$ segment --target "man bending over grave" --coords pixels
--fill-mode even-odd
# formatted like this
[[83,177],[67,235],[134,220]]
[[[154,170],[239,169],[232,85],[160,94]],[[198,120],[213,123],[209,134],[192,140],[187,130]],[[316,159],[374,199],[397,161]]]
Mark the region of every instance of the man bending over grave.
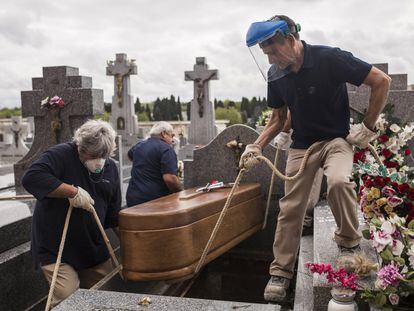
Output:
[[93,215],[89,211],[94,207],[104,228],[114,228],[118,226],[118,215],[121,205],[121,195],[118,171],[114,161],[110,157],[116,148],[115,141],[116,134],[110,124],[104,121],[90,120],[77,129],[74,136],[73,142],[58,144],[48,149],[31,166],[26,172],[22,180],[22,184],[26,190],[35,196],[37,200],[33,216],[32,231],[32,253],[36,266],[40,265],[47,280],[51,282],[63,229],[66,215],[70,203],[74,208],[70,220],[64,250],[52,301],[53,306],[65,299],[80,287],[89,288],[112,270],[109,254]]
[[126,196],[127,206],[133,206],[139,204],[182,190],[181,184],[177,176],[177,156],[172,146],[174,135],[172,126],[166,122],[162,121],[154,124],[150,131],[150,137],[147,139],[133,146],[128,152],[128,157],[133,163],[131,174]]
[[[264,296],[266,300],[279,301],[284,299],[291,280],[301,237],[302,225],[312,184],[318,170],[322,167],[327,178],[327,198],[337,224],[334,238],[339,247],[340,256],[350,256],[359,249],[360,233],[358,229],[354,183],[350,181],[353,161],[353,145],[364,149],[376,136],[375,125],[379,115],[385,105],[391,80],[385,73],[349,53],[338,48],[308,44],[299,38],[300,26],[286,16],[278,15],[267,21],[252,23],[247,34],[246,42],[267,83],[268,89],[268,105],[274,110],[267,125],[254,144],[247,145],[240,162],[240,166],[249,169],[259,162],[254,156],[261,155],[263,149],[282,129],[285,122],[288,108],[291,114],[293,134],[293,142],[289,150],[285,174],[292,176],[298,171],[307,149],[312,145],[314,146],[303,173],[298,179],[285,182],[285,196],[281,199],[273,250],[275,257],[269,269],[271,277],[265,289]],[[370,87],[371,92],[368,109],[363,122],[349,130],[350,113],[346,82],[359,86],[363,83]]]

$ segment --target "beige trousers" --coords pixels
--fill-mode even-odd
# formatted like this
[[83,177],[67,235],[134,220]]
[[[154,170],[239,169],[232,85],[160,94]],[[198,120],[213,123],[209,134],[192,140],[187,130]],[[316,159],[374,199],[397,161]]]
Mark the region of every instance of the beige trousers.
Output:
[[[322,167],[327,179],[327,198],[337,225],[334,238],[338,245],[349,247],[357,246],[361,238],[358,227],[356,196],[354,189],[354,183],[350,181],[352,171],[353,157],[352,146],[345,140],[341,138],[317,143],[309,158],[303,174],[297,180],[285,182],[285,195],[280,201],[280,209],[273,248],[275,259],[271,264],[269,271],[271,275],[292,278],[293,272],[302,232],[302,226],[312,186],[317,172]],[[298,171],[306,150],[300,149],[290,149],[286,167],[286,174],[292,176]]]
[[[105,262],[94,267],[78,271],[68,264],[62,263],[59,268],[57,279],[52,300],[52,308],[68,297],[80,287],[85,288],[90,288],[113,270],[113,267],[110,259]],[[49,264],[41,267],[50,286],[51,283],[55,264]]]
[[316,173],[314,179],[311,189],[308,201],[306,208],[306,212],[303,225],[305,227],[311,227],[313,223],[313,212],[314,208],[318,202],[319,201],[322,183],[323,175],[323,170],[321,167]]

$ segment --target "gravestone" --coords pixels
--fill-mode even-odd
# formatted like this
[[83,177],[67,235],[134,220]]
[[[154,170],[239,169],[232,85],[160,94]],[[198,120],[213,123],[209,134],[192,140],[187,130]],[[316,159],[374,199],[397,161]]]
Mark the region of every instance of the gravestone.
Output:
[[11,125],[7,128],[5,132],[9,137],[8,142],[1,152],[1,163],[15,163],[23,158],[29,150],[26,146],[22,138],[28,136],[28,124],[22,124],[22,120],[21,116],[12,116],[11,121]]
[[[205,311],[219,310],[226,311],[236,310],[251,311],[279,311],[281,306],[269,304],[260,304],[226,301],[211,300],[164,296],[149,295],[115,292],[91,290],[93,291],[78,289],[74,294],[57,306],[54,310],[58,311],[61,310],[69,311],[86,310],[121,310],[130,311],[135,310],[158,311],[180,310],[185,311],[194,311],[192,310]],[[142,307],[139,303],[144,297],[148,297],[152,303]]]
[[[403,119],[407,119],[410,121],[414,119],[414,90],[409,90],[407,83],[407,74],[389,74],[392,80],[387,102],[393,104],[395,108],[394,113],[395,117]],[[348,91],[349,101],[351,108],[364,113],[368,107],[370,93],[370,89],[368,86],[364,85],[357,87],[348,84]],[[388,74],[388,63],[382,64],[372,64],[377,68]]]
[[193,71],[185,71],[185,81],[193,81],[194,96],[191,105],[191,121],[189,129],[189,139],[188,137],[189,144],[198,145],[206,145],[216,136],[217,132],[215,124],[215,115],[213,103],[210,102],[210,95],[209,80],[218,80],[218,70],[209,70],[205,57],[197,57],[196,60]]
[[113,127],[122,138],[123,154],[123,161],[126,165],[130,164],[127,154],[128,150],[135,144],[138,142],[138,121],[135,112],[133,97],[130,93],[130,75],[137,75],[137,66],[134,59],[128,60],[126,54],[122,53],[117,53],[115,61],[107,61],[106,74],[109,76],[114,76],[114,94],[112,97],[112,104],[110,121]]
[[[254,142],[259,135],[256,131],[249,127],[244,125],[234,125],[227,128],[216,137],[206,146],[194,150],[193,159],[184,159],[184,188],[199,187],[204,186],[212,180],[224,181],[225,183],[234,182],[238,174],[238,165],[240,156],[246,145]],[[270,258],[273,258],[272,247],[276,223],[278,208],[278,199],[283,196],[284,190],[284,182],[276,177],[272,193],[272,197],[266,229],[256,234],[239,245],[238,248],[248,252],[259,252]],[[267,200],[272,172],[265,163],[260,163],[254,167],[251,171],[245,173],[241,181],[243,183],[260,183],[262,188],[262,194],[265,201]],[[275,147],[269,144],[263,151],[263,155],[273,163],[276,151]],[[284,171],[287,153],[284,151],[280,151],[277,167],[282,173]],[[241,148],[231,148],[226,145],[232,141],[236,141]]]
[[[23,118],[33,116],[35,120],[35,135],[32,146],[30,150],[23,159],[14,165],[15,179],[16,188],[19,192],[23,191],[21,184],[21,179],[26,169],[48,148],[56,144],[71,141],[73,136],[74,131],[86,121],[95,115],[103,113],[103,91],[99,89],[92,89],[92,77],[80,76],[78,68],[65,66],[58,66],[54,67],[43,67],[43,77],[39,78],[32,78],[32,91],[21,91],[22,109]],[[57,96],[62,98],[66,105],[62,108],[55,108],[47,109],[41,108],[41,101],[48,97],[51,98]]]
[[135,64],[135,60],[128,60],[126,54],[120,53],[116,55],[116,61],[107,61],[106,74],[109,76],[114,76],[114,94],[112,98],[112,102],[110,122],[118,134],[122,135],[124,137],[137,134],[138,132],[138,123],[136,114],[135,114],[133,98],[130,94],[130,75],[137,75],[137,65]]

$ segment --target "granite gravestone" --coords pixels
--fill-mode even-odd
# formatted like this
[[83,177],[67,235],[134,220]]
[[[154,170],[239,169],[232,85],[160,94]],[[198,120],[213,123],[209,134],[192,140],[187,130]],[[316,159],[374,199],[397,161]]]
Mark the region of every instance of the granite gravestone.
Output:
[[110,121],[112,125],[117,132],[124,137],[137,134],[138,132],[138,123],[136,114],[135,114],[133,98],[130,94],[130,75],[137,75],[137,65],[135,64],[135,60],[128,60],[126,54],[121,53],[116,55],[116,61],[107,61],[106,74],[109,76],[114,76],[114,93],[112,100],[111,116]]
[[189,144],[198,145],[206,145],[216,136],[217,132],[215,124],[215,116],[214,107],[209,98],[209,80],[218,80],[218,70],[209,70],[205,57],[197,57],[196,60],[193,71],[185,71],[185,81],[193,81],[194,96],[191,105],[191,121],[189,129],[189,139],[188,137]]
[[[14,165],[15,179],[16,188],[19,192],[23,191],[21,184],[21,179],[25,171],[46,149],[55,144],[66,142],[72,139],[74,131],[86,121],[95,115],[103,113],[103,91],[99,89],[92,89],[92,77],[80,76],[78,68],[65,66],[58,66],[56,67],[43,67],[43,78],[33,78],[32,83],[33,91],[21,91],[22,107],[22,115],[25,117],[33,116],[35,120],[35,135],[31,149],[21,161]],[[65,104],[62,108],[41,109],[41,102],[48,97],[51,98],[57,96],[62,98]]]
[[[246,145],[254,142],[258,138],[259,133],[247,126],[243,125],[234,125],[227,128],[211,141],[208,145],[198,149],[194,149],[193,159],[184,159],[184,188],[187,189],[193,187],[204,186],[212,180],[224,181],[225,183],[234,182],[238,174],[238,165],[241,153],[243,152]],[[272,257],[272,247],[278,208],[278,199],[283,196],[284,190],[284,182],[276,178],[272,193],[272,197],[267,224],[266,230],[260,232],[240,244],[242,251],[263,253],[267,257]],[[264,200],[267,201],[272,172],[265,163],[260,163],[254,167],[251,171],[245,173],[241,181],[243,183],[260,183]],[[275,146],[269,144],[263,151],[263,155],[273,163],[276,152]],[[280,151],[277,166],[280,171],[284,172],[287,155],[285,151]],[[228,144],[231,142],[236,142],[236,144]]]
[[6,131],[9,137],[8,143],[6,147],[1,152],[1,163],[14,163],[23,158],[29,150],[26,146],[22,138],[28,136],[28,124],[23,124],[21,116],[12,116],[11,121],[11,125]]

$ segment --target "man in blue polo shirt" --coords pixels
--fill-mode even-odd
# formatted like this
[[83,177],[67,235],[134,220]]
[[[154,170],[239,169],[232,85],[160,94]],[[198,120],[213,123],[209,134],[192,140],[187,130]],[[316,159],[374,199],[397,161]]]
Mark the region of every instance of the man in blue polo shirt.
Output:
[[151,129],[149,138],[133,146],[128,152],[128,156],[133,163],[131,174],[131,178],[127,190],[126,199],[128,207],[143,203],[181,190],[182,186],[177,176],[177,156],[172,146],[174,135],[172,126],[166,122],[162,121],[156,123]]
[[[264,296],[266,300],[279,301],[284,299],[292,277],[300,240],[306,205],[314,178],[319,168],[323,168],[328,184],[327,198],[337,224],[334,238],[339,247],[340,255],[351,254],[358,249],[361,236],[358,230],[358,221],[356,211],[356,195],[354,189],[354,183],[350,181],[353,159],[352,144],[364,149],[375,136],[375,125],[379,115],[385,106],[391,79],[381,71],[367,63],[340,49],[324,46],[310,45],[299,39],[300,26],[286,16],[278,15],[265,22],[256,22],[251,25],[247,34],[246,42],[262,73],[268,84],[268,104],[273,110],[270,121],[254,144],[248,145],[241,158],[240,166],[249,169],[259,161],[254,157],[260,155],[263,148],[283,129],[288,108],[291,114],[293,134],[293,142],[289,150],[285,174],[292,176],[298,171],[306,150],[312,145],[313,149],[302,175],[294,181],[285,181],[285,196],[281,199],[273,250],[275,258],[270,267],[270,279],[265,289]],[[356,85],[366,84],[371,90],[368,109],[363,122],[349,130],[350,113],[346,82]],[[267,65],[271,68],[262,69],[259,56],[265,56]]]

